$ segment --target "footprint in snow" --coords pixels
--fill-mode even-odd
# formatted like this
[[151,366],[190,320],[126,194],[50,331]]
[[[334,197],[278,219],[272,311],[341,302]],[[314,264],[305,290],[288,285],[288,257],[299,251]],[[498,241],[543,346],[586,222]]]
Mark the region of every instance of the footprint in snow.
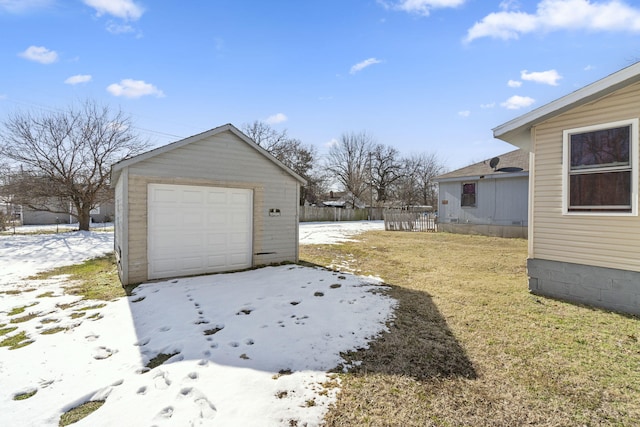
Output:
[[102,360],[111,357],[115,352],[116,354],[117,350],[113,350],[103,346],[97,348],[93,357],[97,360]]
[[159,371],[156,375],[153,380],[156,388],[162,390],[166,389],[171,385],[171,381],[168,377],[167,373],[163,371]]
[[174,410],[174,408],[170,406],[163,408],[158,414],[156,417],[157,418],[171,418],[173,414]]
[[99,335],[95,334],[92,334],[85,336],[85,338],[88,341],[94,341],[98,339],[99,337]]
[[160,332],[165,332],[170,330],[172,328],[168,326],[164,326],[159,329]]
[[209,400],[201,391],[195,388],[190,387],[186,387],[180,390],[180,395],[177,397],[182,398],[191,399],[198,408],[197,414],[199,419],[205,419],[209,420],[214,419],[217,413],[217,410],[213,404]]
[[136,393],[139,395],[145,395],[147,391],[147,387],[145,386],[143,386],[139,388]]
[[141,347],[146,345],[150,342],[150,338],[146,337],[144,338],[143,338],[134,343],[134,346],[139,346]]

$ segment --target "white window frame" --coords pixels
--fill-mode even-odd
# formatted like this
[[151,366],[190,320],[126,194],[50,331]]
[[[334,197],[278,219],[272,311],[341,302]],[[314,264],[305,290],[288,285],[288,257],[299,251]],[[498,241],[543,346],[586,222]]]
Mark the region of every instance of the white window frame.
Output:
[[[631,119],[612,122],[564,130],[563,133],[563,157],[562,180],[562,209],[563,215],[588,216],[638,216],[638,178],[639,172],[638,168],[639,126],[639,118]],[[631,125],[630,134],[630,156],[631,178],[631,212],[599,211],[570,211],[569,208],[570,191],[569,186],[570,170],[571,166],[570,139],[571,135],[615,128]]]

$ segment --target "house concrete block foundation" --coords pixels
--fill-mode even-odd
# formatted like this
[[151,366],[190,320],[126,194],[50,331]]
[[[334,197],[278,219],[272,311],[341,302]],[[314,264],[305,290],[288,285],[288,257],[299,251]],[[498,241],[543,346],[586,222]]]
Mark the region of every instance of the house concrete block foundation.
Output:
[[529,289],[532,293],[594,306],[618,312],[640,315],[640,272],[622,270],[555,261],[536,259],[528,259]]
[[528,239],[528,230],[527,226],[490,225],[484,224],[463,224],[447,222],[438,222],[438,231],[447,232],[457,234],[482,235],[491,237],[514,238],[519,238]]

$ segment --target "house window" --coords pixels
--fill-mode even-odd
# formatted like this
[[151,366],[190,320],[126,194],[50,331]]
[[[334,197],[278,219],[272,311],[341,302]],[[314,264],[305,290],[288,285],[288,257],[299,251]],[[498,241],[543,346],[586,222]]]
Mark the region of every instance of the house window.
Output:
[[564,159],[563,165],[564,173],[563,177],[564,213],[607,213],[636,214],[638,173],[636,158],[638,154],[638,119],[573,129],[564,131],[563,139]]
[[477,207],[477,183],[473,182],[471,183],[463,183],[462,186],[461,207]]

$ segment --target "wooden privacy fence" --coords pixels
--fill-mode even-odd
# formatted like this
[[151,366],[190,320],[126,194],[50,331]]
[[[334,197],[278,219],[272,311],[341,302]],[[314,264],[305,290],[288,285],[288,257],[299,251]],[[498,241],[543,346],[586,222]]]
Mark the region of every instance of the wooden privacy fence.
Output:
[[384,208],[374,208],[350,209],[330,207],[300,206],[299,213],[299,218],[300,222],[319,221],[349,221],[372,220],[382,220]]
[[437,232],[437,217],[432,214],[405,212],[390,212],[388,211],[384,213],[384,218],[385,230],[390,231],[418,231]]

